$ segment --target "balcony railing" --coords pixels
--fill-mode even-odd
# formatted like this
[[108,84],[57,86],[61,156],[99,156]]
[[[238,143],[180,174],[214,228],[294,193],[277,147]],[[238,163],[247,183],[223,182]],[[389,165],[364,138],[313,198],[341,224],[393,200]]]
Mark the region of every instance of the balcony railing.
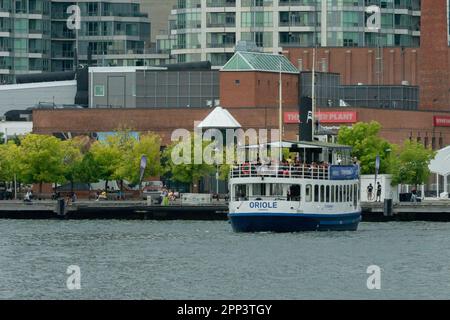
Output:
[[296,178],[305,179],[328,180],[330,179],[329,170],[329,165],[305,165],[301,164],[297,165],[266,165],[244,164],[240,164],[231,168],[230,178],[245,178],[260,177],[283,178]]

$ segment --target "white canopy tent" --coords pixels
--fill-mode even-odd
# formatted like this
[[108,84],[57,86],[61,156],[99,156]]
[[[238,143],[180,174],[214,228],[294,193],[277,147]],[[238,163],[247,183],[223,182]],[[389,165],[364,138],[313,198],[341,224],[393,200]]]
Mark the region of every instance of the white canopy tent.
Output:
[[444,184],[443,191],[446,197],[448,197],[448,178],[450,174],[450,146],[446,147],[446,148],[439,150],[435,158],[430,163],[429,168],[432,173],[436,174],[436,183],[437,197],[439,197],[439,190],[440,192],[439,183],[439,177],[440,175],[444,177]]
[[216,107],[198,126],[199,128],[206,129],[237,129],[242,127],[238,121],[233,117],[229,111],[220,107]]

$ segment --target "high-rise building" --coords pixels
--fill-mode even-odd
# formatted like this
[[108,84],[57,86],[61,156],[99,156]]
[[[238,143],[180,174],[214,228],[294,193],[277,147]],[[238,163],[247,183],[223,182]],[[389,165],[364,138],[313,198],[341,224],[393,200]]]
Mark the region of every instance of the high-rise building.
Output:
[[50,32],[50,1],[46,0],[30,0],[26,1],[14,0],[0,0],[0,83],[9,83],[13,82],[15,75],[20,74],[46,71],[50,71],[50,49],[51,45]]
[[[177,6],[171,13],[176,16],[176,27],[171,33],[177,37],[173,53],[179,62],[209,60],[215,65],[222,65],[233,55],[235,43],[241,40],[254,42],[264,52],[279,52],[285,45],[336,47],[419,46],[420,36],[420,0],[270,0],[178,0]],[[365,9],[373,4],[381,8],[381,29],[375,33],[367,28],[366,21],[370,14]]]
[[167,19],[170,14],[172,9],[176,6],[177,0],[141,0],[141,10],[146,13],[147,13],[150,19],[152,27],[151,30],[151,37],[149,40],[154,43],[155,43],[158,35],[169,32],[168,26]]
[[[82,63],[90,62],[91,65],[116,65],[120,66],[153,65],[169,63],[168,54],[157,54],[146,49],[146,43],[150,38],[150,21],[147,14],[141,12],[140,0],[69,1],[65,0],[0,0],[0,83],[13,83],[17,74],[31,73],[47,71],[60,71],[73,70],[77,62]],[[67,20],[71,14],[66,12],[70,5],[78,5],[81,11],[81,28],[77,30],[68,30],[67,25]]]

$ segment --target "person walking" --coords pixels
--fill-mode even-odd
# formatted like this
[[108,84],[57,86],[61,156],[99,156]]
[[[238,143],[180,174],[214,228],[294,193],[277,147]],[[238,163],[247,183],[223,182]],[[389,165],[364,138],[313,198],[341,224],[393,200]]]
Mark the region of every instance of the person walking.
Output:
[[382,187],[380,183],[381,182],[377,182],[377,187],[376,202],[381,202],[381,199]]

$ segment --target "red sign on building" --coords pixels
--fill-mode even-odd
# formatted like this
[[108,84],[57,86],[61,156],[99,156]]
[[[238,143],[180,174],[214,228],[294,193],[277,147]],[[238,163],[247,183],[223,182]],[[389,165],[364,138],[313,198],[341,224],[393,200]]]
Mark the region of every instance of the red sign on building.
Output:
[[434,116],[434,126],[437,127],[450,127],[450,116]]
[[318,112],[317,115],[316,115],[321,123],[356,123],[357,121],[357,112],[353,111],[339,111],[337,112]]
[[299,114],[299,112],[284,112],[284,123],[287,124],[296,124],[300,123]]
[[[316,116],[320,123],[335,123],[339,124],[344,123],[357,123],[357,111],[333,111],[331,112],[316,112]],[[284,124],[297,124],[300,122],[299,117],[299,112],[284,112]]]

